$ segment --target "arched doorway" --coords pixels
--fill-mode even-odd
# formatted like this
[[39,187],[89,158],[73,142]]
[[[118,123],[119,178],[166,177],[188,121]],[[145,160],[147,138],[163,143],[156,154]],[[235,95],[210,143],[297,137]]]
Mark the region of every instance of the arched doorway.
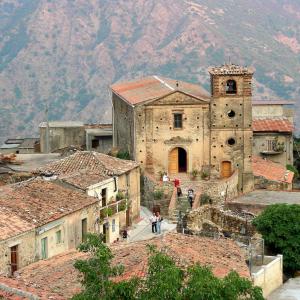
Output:
[[224,178],[229,178],[232,174],[231,166],[231,162],[229,161],[223,161],[221,164],[221,177]]
[[182,172],[187,172],[187,154],[186,150],[180,147],[176,147],[178,148],[174,148],[169,154],[169,174],[174,174]]

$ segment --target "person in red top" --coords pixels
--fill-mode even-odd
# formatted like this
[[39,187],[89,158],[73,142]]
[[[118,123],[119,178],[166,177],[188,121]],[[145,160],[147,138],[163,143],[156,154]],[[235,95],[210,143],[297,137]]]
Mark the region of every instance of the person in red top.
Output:
[[174,178],[176,179],[174,179],[174,184],[175,188],[179,187],[180,183],[179,179]]

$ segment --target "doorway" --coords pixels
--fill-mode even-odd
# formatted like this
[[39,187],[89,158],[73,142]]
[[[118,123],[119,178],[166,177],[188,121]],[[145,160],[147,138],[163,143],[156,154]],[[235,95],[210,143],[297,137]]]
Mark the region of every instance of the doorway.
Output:
[[172,150],[169,155],[169,174],[175,174],[180,172],[184,173],[187,172],[187,154],[186,150],[180,147],[177,147]]
[[87,218],[83,218],[85,219],[82,219],[81,224],[82,222],[82,242],[86,242],[87,232]]
[[106,221],[106,223],[104,223],[102,228],[103,240],[104,243],[107,243],[109,240],[108,236],[109,232],[109,225]]
[[231,166],[231,162],[229,161],[223,161],[221,165],[221,177],[224,178],[229,178],[232,174]]
[[41,240],[41,258],[43,259],[47,259],[48,257],[48,241],[47,237],[43,238]]
[[102,207],[106,206],[107,204],[107,189],[105,188],[101,190]]
[[18,246],[17,245],[10,248],[11,254],[11,275],[13,275],[16,270],[17,272],[18,268]]

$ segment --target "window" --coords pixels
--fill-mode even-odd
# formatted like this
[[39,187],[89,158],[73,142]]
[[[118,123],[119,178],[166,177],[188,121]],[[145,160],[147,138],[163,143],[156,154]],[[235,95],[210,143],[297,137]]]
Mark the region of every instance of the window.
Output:
[[61,234],[61,230],[60,230],[56,232],[56,244],[58,244],[62,243]]
[[235,112],[232,110],[230,110],[230,112],[229,110],[227,114],[229,118],[234,118],[235,116]]
[[226,94],[236,94],[237,92],[237,88],[236,81],[234,80],[228,80],[226,83]]
[[182,128],[182,114],[179,113],[175,113],[174,116],[174,128]]
[[17,272],[18,268],[18,245],[15,246],[11,247],[10,246],[11,256],[11,275],[13,275],[16,270]]
[[47,259],[48,257],[48,241],[46,236],[45,238],[41,239],[41,258],[43,259]]
[[93,139],[92,142],[92,148],[96,148],[99,147],[99,140],[97,139]]
[[102,207],[106,206],[107,204],[107,189],[105,188],[101,190]]
[[114,181],[114,192],[118,191],[117,190],[117,178],[115,177],[113,177]]
[[116,228],[115,224],[116,225],[115,223],[115,219],[113,219],[112,222],[112,232],[115,232],[115,226]]
[[271,152],[275,150],[276,146],[276,141],[274,140],[267,140],[267,151],[270,151]]
[[229,138],[227,141],[228,145],[232,146],[235,145],[236,142],[234,138]]

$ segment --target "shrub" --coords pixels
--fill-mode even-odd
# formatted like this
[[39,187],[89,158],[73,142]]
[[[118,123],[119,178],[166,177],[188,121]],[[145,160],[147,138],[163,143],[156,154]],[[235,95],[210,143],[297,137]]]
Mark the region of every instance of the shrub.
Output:
[[117,158],[126,160],[130,160],[130,155],[128,151],[127,150],[123,151],[125,150],[119,150],[116,156]]
[[118,201],[124,199],[125,199],[125,195],[121,192],[118,192],[116,195],[116,200]]
[[277,204],[275,205],[271,205],[266,208],[261,215],[260,215],[253,220],[253,224],[262,235],[265,241],[265,243],[273,252],[283,254],[284,259],[282,264],[286,272],[293,272],[300,269],[300,206],[295,204],[291,205],[283,204]]
[[108,208],[103,208],[105,209],[101,210],[101,217],[105,218],[107,216],[112,216],[114,212],[112,208],[110,207],[106,207]]
[[195,169],[193,169],[191,173],[191,174],[193,178],[197,177],[197,176],[199,173],[199,171]]
[[287,171],[288,170],[294,172],[294,179],[298,179],[299,177],[299,172],[298,170],[295,166],[288,164],[286,166]]
[[205,193],[201,195],[200,198],[200,204],[203,205],[208,204],[212,204],[212,200],[210,196]]
[[201,175],[201,179],[205,179],[208,178],[209,175],[208,172],[204,171],[202,171]]
[[118,211],[122,211],[126,210],[127,206],[125,202],[123,203],[121,203],[118,208],[120,210]]
[[162,199],[163,195],[163,190],[159,189],[160,190],[156,190],[153,192],[153,196],[155,200],[159,200]]

